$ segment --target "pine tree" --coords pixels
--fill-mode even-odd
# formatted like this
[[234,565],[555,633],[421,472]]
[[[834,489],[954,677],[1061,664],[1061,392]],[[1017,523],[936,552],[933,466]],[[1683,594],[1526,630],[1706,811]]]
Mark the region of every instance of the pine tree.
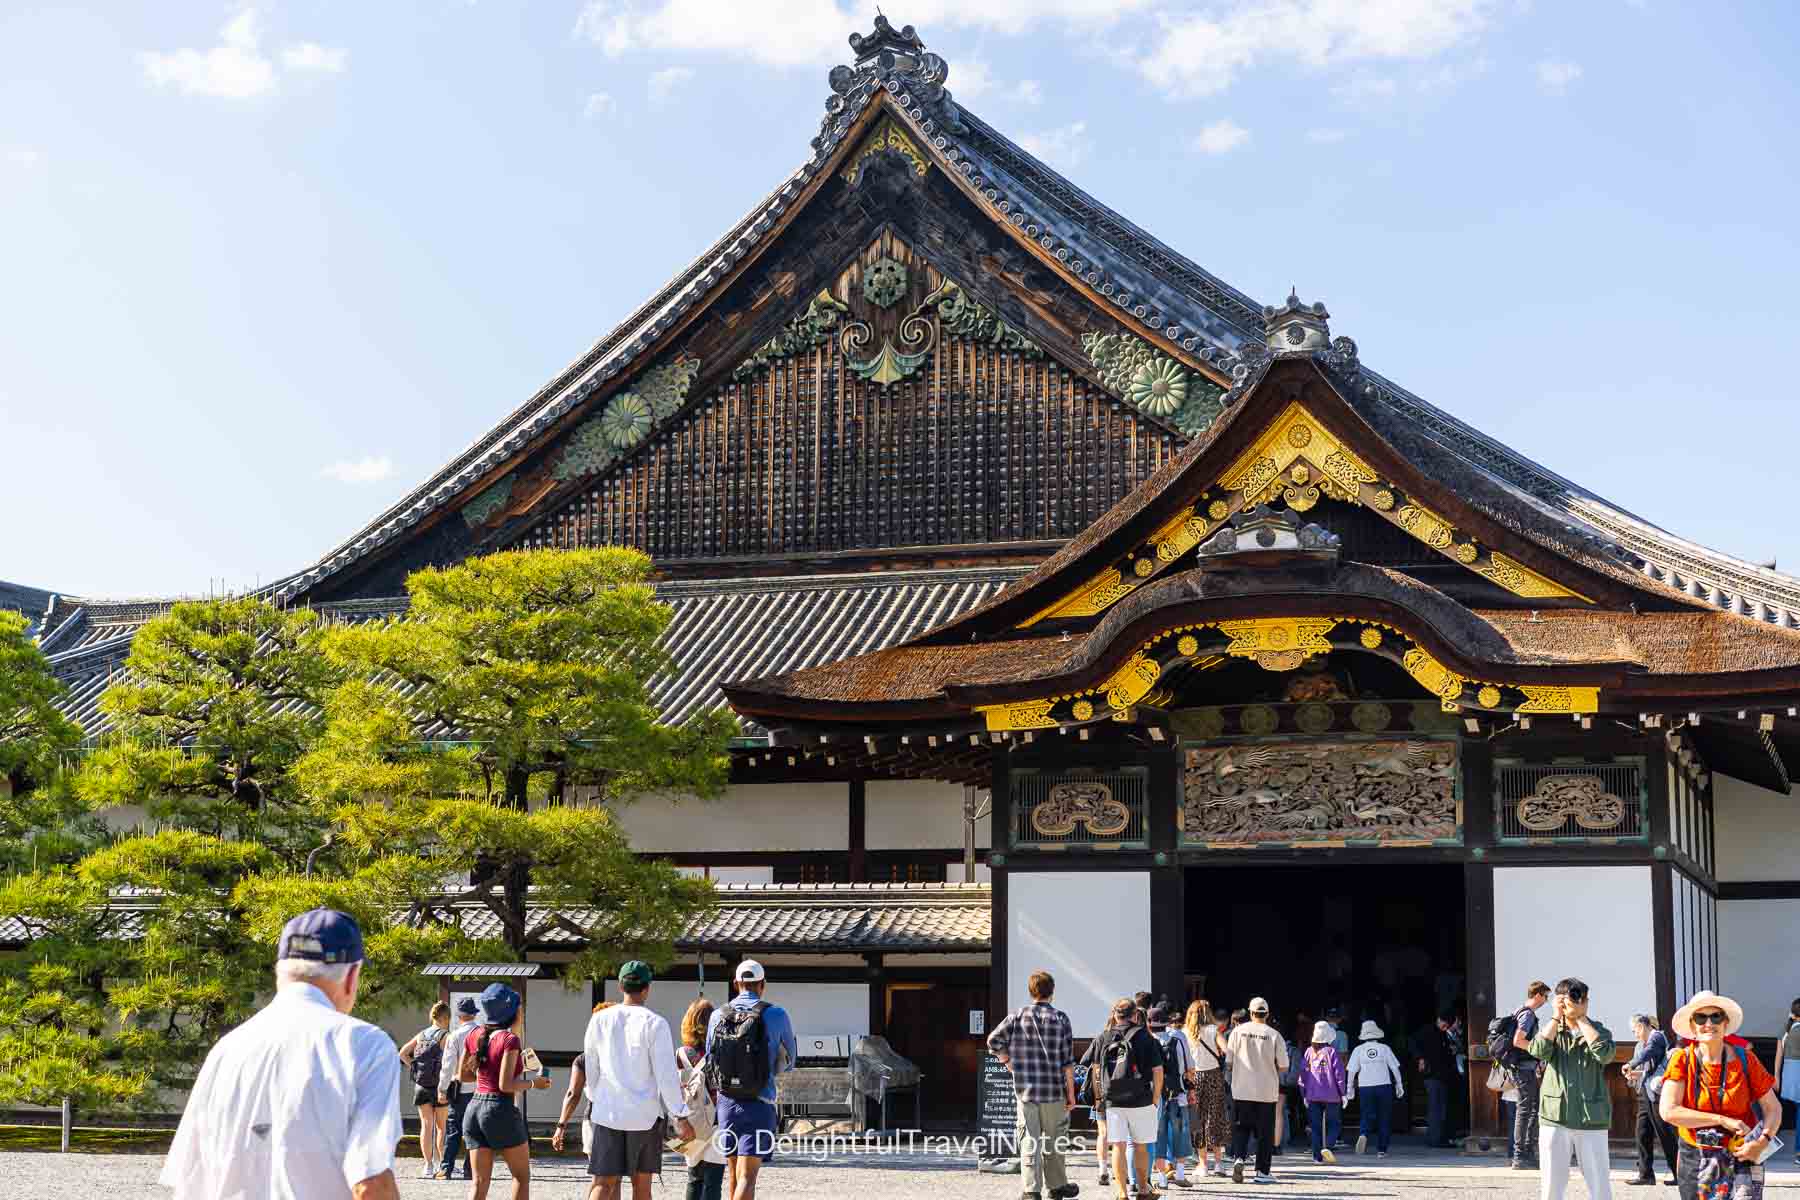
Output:
[[724,712],[709,712],[678,728],[660,724],[649,684],[674,666],[658,642],[672,615],[648,586],[650,561],[636,550],[612,549],[502,553],[409,577],[410,610],[392,621],[334,628],[324,638],[325,652],[349,679],[327,701],[328,726],[318,746],[296,769],[311,793],[338,799],[342,838],[418,924],[452,921],[456,905],[479,904],[493,915],[515,960],[553,928],[587,943],[587,952],[567,975],[600,974],[629,956],[667,960],[677,933],[712,900],[710,888],[662,863],[636,858],[608,809],[648,793],[708,798],[720,794],[728,774],[727,742],[736,723]]

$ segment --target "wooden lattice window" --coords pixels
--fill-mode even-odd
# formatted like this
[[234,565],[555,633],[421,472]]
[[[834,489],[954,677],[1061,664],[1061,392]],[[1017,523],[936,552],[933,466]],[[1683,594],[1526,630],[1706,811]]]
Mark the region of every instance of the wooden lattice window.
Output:
[[1496,836],[1501,843],[1540,842],[1646,841],[1648,837],[1646,761],[1640,757],[1622,757],[1598,763],[1584,760],[1531,763],[1516,759],[1496,759],[1494,768]]

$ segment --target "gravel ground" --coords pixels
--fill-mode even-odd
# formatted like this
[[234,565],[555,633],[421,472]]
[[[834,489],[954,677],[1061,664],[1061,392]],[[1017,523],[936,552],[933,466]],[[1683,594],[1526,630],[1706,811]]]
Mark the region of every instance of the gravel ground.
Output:
[[[1380,1197],[1384,1200],[1454,1200],[1498,1197],[1526,1200],[1537,1195],[1537,1175],[1492,1165],[1496,1160],[1402,1151],[1381,1164],[1347,1155],[1337,1167],[1322,1167],[1291,1155],[1276,1162],[1276,1186],[1233,1185],[1227,1180],[1211,1180],[1186,1193],[1171,1191],[1170,1196],[1280,1196],[1295,1200],[1333,1200],[1338,1197]],[[970,1157],[913,1150],[894,1153],[831,1154],[820,1159],[792,1156],[774,1161],[764,1170],[761,1194],[771,1200],[841,1200],[845,1197],[917,1198],[921,1200],[1013,1200],[1019,1193],[1019,1177],[978,1174]],[[154,1183],[162,1159],[155,1155],[0,1153],[0,1196],[50,1200],[131,1200],[169,1195]],[[548,1158],[536,1162],[534,1196],[551,1200],[583,1200],[587,1180],[577,1160]],[[417,1179],[418,1159],[401,1159],[402,1195],[409,1200],[461,1200],[468,1185]],[[1629,1159],[1615,1156],[1612,1176],[1618,1200],[1675,1200],[1673,1188],[1639,1189],[1622,1186],[1631,1173]],[[1800,1171],[1786,1154],[1768,1178],[1768,1195],[1800,1200]],[[1088,1198],[1103,1197],[1091,1156],[1084,1156],[1075,1165],[1073,1177]],[[672,1159],[653,1195],[660,1200],[682,1196],[683,1172],[678,1160]],[[1570,1200],[1585,1200],[1587,1193],[1576,1174],[1570,1188]],[[497,1200],[509,1200],[510,1190],[502,1179],[490,1194]]]

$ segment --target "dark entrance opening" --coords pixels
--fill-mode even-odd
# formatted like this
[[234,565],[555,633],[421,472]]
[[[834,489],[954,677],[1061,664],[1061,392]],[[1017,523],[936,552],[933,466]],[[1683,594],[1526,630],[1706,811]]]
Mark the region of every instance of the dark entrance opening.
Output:
[[1341,1027],[1354,1045],[1364,1019],[1377,1020],[1408,1072],[1408,1099],[1422,1115],[1423,1097],[1413,1078],[1416,1041],[1443,1009],[1465,1010],[1467,958],[1463,867],[1451,864],[1266,865],[1247,863],[1189,868],[1185,879],[1187,999],[1203,995],[1224,1015],[1262,995],[1286,1036],[1303,1048],[1317,1019],[1334,1006],[1342,1015]]

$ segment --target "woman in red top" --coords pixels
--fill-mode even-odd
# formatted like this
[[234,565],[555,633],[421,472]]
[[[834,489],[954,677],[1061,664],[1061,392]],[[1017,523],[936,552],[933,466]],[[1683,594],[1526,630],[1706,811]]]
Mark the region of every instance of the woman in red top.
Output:
[[[1676,1172],[1681,1200],[1761,1200],[1764,1170],[1758,1163],[1782,1117],[1773,1077],[1749,1049],[1726,1040],[1743,1022],[1743,1008],[1730,998],[1702,990],[1670,1020],[1671,1031],[1693,1043],[1669,1055],[1657,1105],[1664,1121],[1677,1128],[1682,1141]],[[1754,1139],[1747,1137],[1760,1122],[1763,1129]]]
[[475,1063],[475,1092],[465,1112],[462,1127],[466,1143],[471,1147],[473,1174],[471,1200],[485,1200],[489,1190],[496,1153],[503,1158],[513,1179],[512,1200],[528,1200],[530,1169],[529,1142],[525,1122],[514,1101],[514,1093],[551,1086],[547,1074],[525,1077],[522,1066],[523,1045],[515,1032],[522,1000],[515,990],[501,983],[489,986],[477,1000],[482,1024],[468,1034],[463,1059]]

